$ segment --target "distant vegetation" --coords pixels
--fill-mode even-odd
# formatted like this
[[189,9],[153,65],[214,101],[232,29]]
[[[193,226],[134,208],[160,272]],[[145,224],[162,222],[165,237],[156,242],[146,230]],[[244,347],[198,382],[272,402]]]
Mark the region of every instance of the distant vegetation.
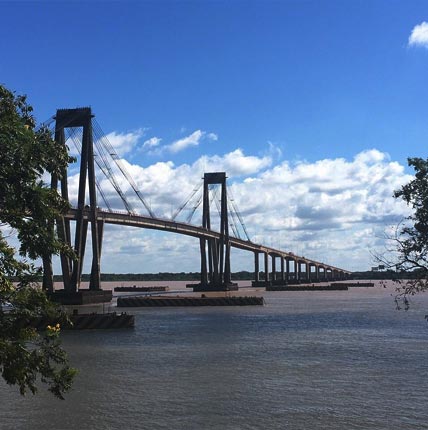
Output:
[[[200,281],[200,272],[182,272],[178,273],[166,272],[160,272],[158,273],[141,273],[137,274],[133,273],[122,274],[110,273],[101,274],[101,281],[106,282],[134,281],[136,282],[159,281]],[[389,270],[375,272],[371,271],[353,272],[352,279],[363,280],[363,279],[382,280],[410,279],[419,277],[417,271],[411,272],[404,272],[399,273]],[[232,273],[232,280],[236,281],[241,280],[254,280],[254,272],[244,271],[241,271]],[[87,282],[89,281],[90,275],[88,274],[82,274],[82,281]],[[63,278],[59,275],[54,277],[55,282],[61,282]],[[260,272],[261,279],[264,279],[264,272]],[[276,276],[280,277],[280,272],[278,272]]]
[[[200,281],[200,272],[181,272],[179,273],[163,272],[158,273],[142,273],[138,274],[130,273],[125,274],[107,273],[101,274],[101,282],[137,281],[139,282],[150,281]],[[232,274],[232,280],[254,280],[254,272],[241,271]],[[88,282],[90,278],[90,274],[82,274],[82,282]],[[53,277],[55,282],[62,282],[62,277],[60,274]]]
[[408,272],[404,271],[398,272],[391,270],[387,270],[383,271],[375,271],[353,272],[351,277],[356,280],[362,279],[379,280],[389,280],[410,279],[415,279],[419,277],[418,271]]
[[411,296],[420,292],[428,290],[428,175],[428,159],[418,158],[408,158],[408,165],[415,170],[414,178],[409,182],[394,192],[394,197],[403,201],[414,211],[398,225],[395,231],[390,237],[388,249],[385,255],[376,255],[377,259],[384,266],[401,273],[405,272],[405,277],[410,280],[399,285],[396,300],[401,296],[407,308],[408,304],[407,296]]

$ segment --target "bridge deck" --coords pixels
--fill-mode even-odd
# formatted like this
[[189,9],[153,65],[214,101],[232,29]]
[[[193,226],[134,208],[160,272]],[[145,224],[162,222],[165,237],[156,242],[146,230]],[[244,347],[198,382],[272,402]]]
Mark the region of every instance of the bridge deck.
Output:
[[[153,218],[140,215],[98,210],[97,214],[97,218],[108,224],[113,224],[166,231],[198,238],[208,239],[211,238],[220,239],[220,233],[197,226],[185,223],[158,218]],[[283,258],[287,258],[301,262],[308,265],[320,266],[327,270],[338,271],[349,275],[351,272],[332,266],[296,255],[292,253],[265,246],[230,236],[229,238],[231,247],[253,252],[265,253]],[[77,219],[78,209],[73,208],[64,217],[71,220]],[[84,219],[90,221],[90,214],[89,210],[84,210]]]

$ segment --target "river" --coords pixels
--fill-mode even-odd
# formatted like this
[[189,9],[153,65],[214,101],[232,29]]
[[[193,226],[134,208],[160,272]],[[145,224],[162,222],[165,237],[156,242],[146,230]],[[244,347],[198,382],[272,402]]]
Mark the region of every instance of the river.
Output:
[[353,288],[348,291],[316,292],[255,292],[265,297],[266,305],[262,307],[144,308],[132,310],[136,319],[135,329],[62,332],[63,346],[68,350],[72,364],[80,370],[73,388],[64,401],[57,400],[42,387],[36,396],[20,397],[15,388],[0,382],[0,428],[13,430],[160,429],[188,430],[197,429],[255,429],[404,430],[428,429],[428,325],[424,318],[428,310],[428,294],[413,297],[409,311],[396,311],[392,297],[393,289],[378,285],[374,288]]

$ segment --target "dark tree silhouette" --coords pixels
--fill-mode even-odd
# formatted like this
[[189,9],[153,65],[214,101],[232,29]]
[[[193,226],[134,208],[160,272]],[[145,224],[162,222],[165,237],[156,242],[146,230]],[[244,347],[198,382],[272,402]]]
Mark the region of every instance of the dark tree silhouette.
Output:
[[[50,391],[59,398],[69,389],[76,371],[69,366],[65,351],[61,348],[59,336],[61,326],[68,318],[52,303],[36,283],[42,271],[32,261],[62,251],[71,252],[55,235],[53,227],[56,218],[68,209],[68,203],[62,200],[58,193],[43,184],[42,177],[45,173],[60,176],[69,161],[67,149],[56,146],[47,129],[37,129],[32,113],[32,108],[27,102],[25,96],[18,96],[0,84],[0,226],[0,323],[0,373],[7,383],[18,386],[21,394],[37,392],[37,381],[47,384]],[[53,323],[40,333],[31,327],[31,322],[38,318],[45,318]],[[5,234],[11,230],[15,231],[19,242],[18,252],[9,243]]]

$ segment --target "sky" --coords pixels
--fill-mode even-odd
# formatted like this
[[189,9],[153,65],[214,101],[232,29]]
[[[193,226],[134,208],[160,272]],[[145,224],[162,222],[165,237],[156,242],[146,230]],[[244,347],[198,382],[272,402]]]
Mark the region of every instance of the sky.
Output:
[[[392,197],[394,191],[411,179],[406,157],[427,157],[428,131],[428,6],[426,1],[382,0],[287,0],[279,1],[110,1],[0,2],[0,83],[20,94],[27,94],[39,122],[47,121],[58,109],[90,105],[101,127],[155,213],[168,218],[200,182],[204,172],[226,171],[231,192],[252,240],[349,270],[368,270],[374,263],[372,254],[385,248],[385,232],[410,213],[405,205]],[[109,226],[104,237],[102,272],[175,272],[199,270],[199,244],[193,239],[165,233]],[[232,270],[253,270],[253,255],[232,251]],[[77,193],[77,170],[71,165],[69,175],[72,196]],[[105,191],[116,204],[114,190],[103,180]],[[197,212],[192,223],[201,224]],[[123,182],[127,194],[133,191]]]

